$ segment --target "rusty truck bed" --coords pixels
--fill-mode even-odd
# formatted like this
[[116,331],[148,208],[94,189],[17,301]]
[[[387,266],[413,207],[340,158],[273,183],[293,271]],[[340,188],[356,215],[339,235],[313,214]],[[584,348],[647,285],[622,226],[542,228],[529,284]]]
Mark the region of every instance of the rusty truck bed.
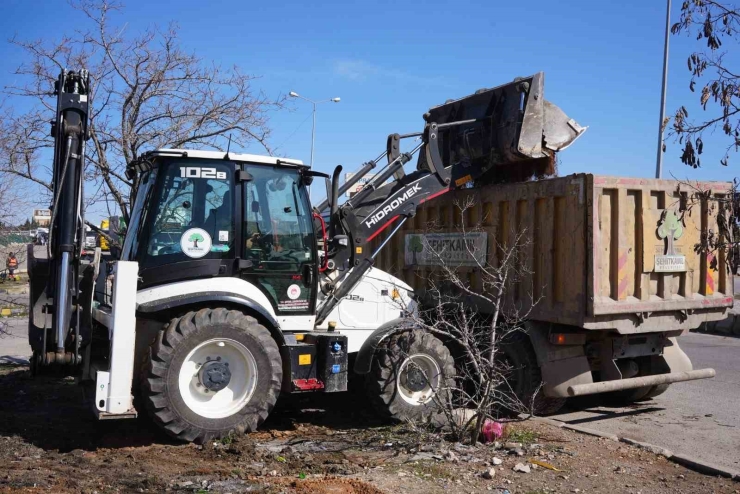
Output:
[[[729,196],[732,184],[723,182],[705,182],[682,184],[676,181],[577,174],[564,177],[516,184],[496,185],[451,191],[426,203],[381,252],[375,265],[403,279],[416,289],[423,288],[429,279],[438,279],[439,270],[432,265],[420,265],[408,249],[413,235],[439,233],[461,236],[463,228],[485,238],[485,262],[495,266],[503,246],[510,244],[516,232],[522,232],[526,241],[518,257],[530,271],[526,279],[509,288],[510,303],[525,304],[533,298],[539,300],[531,314],[531,319],[594,329],[612,329],[628,333],[696,328],[701,322],[722,319],[733,302],[733,285],[725,253],[696,252],[703,234],[719,234],[717,201]],[[463,261],[458,268],[477,291],[481,289],[479,269]],[[473,205],[462,214],[459,207],[468,201]],[[708,200],[696,191],[711,191]],[[671,246],[666,238],[674,236]]]

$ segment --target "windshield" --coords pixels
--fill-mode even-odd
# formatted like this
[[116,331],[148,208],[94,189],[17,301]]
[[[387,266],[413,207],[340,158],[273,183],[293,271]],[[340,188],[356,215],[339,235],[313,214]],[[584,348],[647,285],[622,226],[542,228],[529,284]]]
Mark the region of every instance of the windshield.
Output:
[[161,167],[156,196],[149,204],[151,219],[147,221],[149,230],[142,267],[148,267],[194,259],[216,259],[228,257],[233,245],[233,210],[232,197],[234,166],[231,162],[221,163],[203,160],[172,160]]

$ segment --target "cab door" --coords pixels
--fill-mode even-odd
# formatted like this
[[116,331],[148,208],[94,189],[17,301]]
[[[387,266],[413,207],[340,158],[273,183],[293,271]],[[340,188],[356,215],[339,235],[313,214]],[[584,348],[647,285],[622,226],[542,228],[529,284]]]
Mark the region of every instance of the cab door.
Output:
[[[248,164],[244,168],[247,178],[242,184],[242,265],[248,266],[241,270],[240,276],[254,284],[268,297],[277,316],[314,315],[318,282],[316,244],[310,206],[299,168]],[[282,327],[289,330],[298,328]]]

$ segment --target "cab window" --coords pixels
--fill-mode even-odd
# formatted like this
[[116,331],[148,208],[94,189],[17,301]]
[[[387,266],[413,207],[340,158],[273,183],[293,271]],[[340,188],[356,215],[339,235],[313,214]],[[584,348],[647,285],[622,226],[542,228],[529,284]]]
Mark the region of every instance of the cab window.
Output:
[[313,235],[311,217],[297,170],[262,166],[247,168],[252,178],[245,186],[246,198],[243,211],[245,244],[247,257],[263,267],[273,269],[298,270],[298,265],[313,260],[314,251],[312,247]]
[[150,207],[155,212],[151,221],[145,255],[144,265],[154,265],[200,258],[211,259],[233,257],[233,201],[231,191],[233,187],[233,165],[189,160],[169,162],[166,166],[166,171],[160,178],[158,194]]

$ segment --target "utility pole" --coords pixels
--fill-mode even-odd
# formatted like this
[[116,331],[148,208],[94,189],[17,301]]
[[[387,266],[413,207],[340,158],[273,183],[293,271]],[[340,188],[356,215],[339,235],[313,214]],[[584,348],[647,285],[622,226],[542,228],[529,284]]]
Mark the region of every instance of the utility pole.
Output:
[[659,122],[658,137],[657,159],[656,164],[656,178],[662,178],[663,158],[663,138],[664,132],[663,127],[663,123],[665,119],[665,106],[666,100],[667,78],[669,47],[670,22],[671,0],[667,0],[666,21],[664,48],[662,85],[661,92],[660,118]]

